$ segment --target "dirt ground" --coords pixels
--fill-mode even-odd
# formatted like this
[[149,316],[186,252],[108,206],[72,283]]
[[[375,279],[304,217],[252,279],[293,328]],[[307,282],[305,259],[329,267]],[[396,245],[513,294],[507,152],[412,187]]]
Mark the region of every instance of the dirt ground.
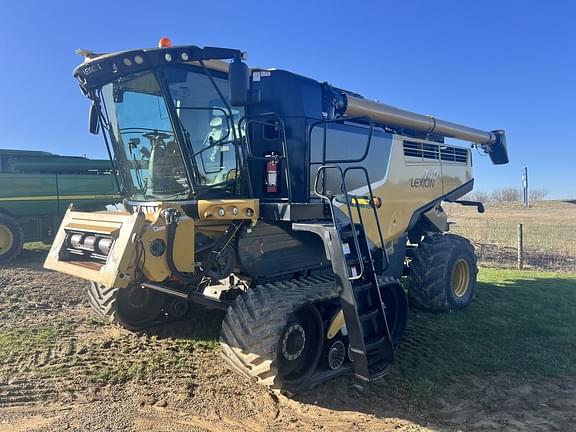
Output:
[[576,431],[576,377],[524,380],[507,376],[473,377],[451,381],[448,377],[440,395],[431,400],[400,399],[386,380],[359,389],[352,377],[342,377],[317,387],[303,396],[292,399],[274,396],[264,389],[226,370],[217,350],[218,322],[222,316],[202,314],[188,322],[163,327],[146,334],[133,334],[117,328],[103,325],[93,318],[85,297],[85,282],[43,270],[41,265],[46,252],[26,250],[14,264],[0,269],[0,432],[39,431],[152,431],[254,431],[316,430],[339,431],[511,430],[524,431],[543,430]]

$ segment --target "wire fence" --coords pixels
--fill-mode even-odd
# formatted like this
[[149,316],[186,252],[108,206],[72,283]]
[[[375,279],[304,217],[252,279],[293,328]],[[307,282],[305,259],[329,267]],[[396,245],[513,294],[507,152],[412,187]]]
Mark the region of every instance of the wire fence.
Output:
[[535,223],[522,223],[522,249],[520,249],[519,240],[518,223],[511,221],[476,220],[473,224],[466,224],[458,223],[451,228],[452,232],[463,235],[468,238],[474,243],[480,263],[491,266],[506,267],[519,267],[519,250],[522,254],[524,268],[531,268],[549,271],[576,272],[576,231],[573,226],[554,225]]

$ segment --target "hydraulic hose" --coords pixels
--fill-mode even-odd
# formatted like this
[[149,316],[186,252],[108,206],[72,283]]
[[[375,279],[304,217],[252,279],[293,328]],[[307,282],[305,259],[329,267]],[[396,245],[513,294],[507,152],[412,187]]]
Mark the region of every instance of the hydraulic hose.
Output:
[[224,249],[230,242],[246,221],[234,221],[219,240],[214,243],[213,248],[203,273],[200,275],[189,276],[179,271],[176,267],[173,257],[174,243],[176,231],[181,214],[177,209],[169,208],[162,211],[167,227],[167,249],[166,253],[168,266],[173,276],[181,282],[186,283],[194,283],[198,282],[198,276],[210,275],[210,270],[214,262],[221,254]]

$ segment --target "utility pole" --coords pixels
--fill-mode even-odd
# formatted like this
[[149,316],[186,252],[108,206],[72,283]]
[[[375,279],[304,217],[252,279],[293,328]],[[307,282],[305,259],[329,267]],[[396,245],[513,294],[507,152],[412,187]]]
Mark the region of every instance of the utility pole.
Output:
[[522,178],[522,183],[523,197],[524,207],[527,208],[529,207],[529,203],[528,182],[528,171],[527,167],[524,167]]

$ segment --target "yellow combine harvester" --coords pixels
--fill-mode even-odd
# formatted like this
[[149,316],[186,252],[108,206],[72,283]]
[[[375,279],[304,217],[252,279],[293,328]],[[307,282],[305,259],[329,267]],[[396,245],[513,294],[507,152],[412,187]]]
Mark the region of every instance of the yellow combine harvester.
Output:
[[[478,130],[369,101],[357,94],[286,71],[274,69],[248,69],[242,52],[232,49],[189,46],[172,47],[165,39],[161,47],[100,54],[82,51],[86,61],[74,71],[83,92],[91,100],[90,131],[96,134],[101,128],[124,196],[124,211],[89,213],[68,210],[46,261],[47,268],[90,280],[89,299],[95,311],[110,321],[135,330],[187,316],[190,303],[228,310],[220,332],[223,357],[233,369],[275,390],[294,393],[352,369],[358,378],[368,382],[384,376],[390,369],[406,326],[408,298],[418,307],[441,312],[465,307],[475,296],[477,267],[473,247],[466,239],[448,233],[447,217],[440,204],[446,201],[482,207],[480,203],[456,200],[473,189],[471,149],[444,143],[445,136],[471,142],[489,155],[495,164],[508,163],[504,132]],[[408,297],[398,279],[405,274],[411,282]]]

